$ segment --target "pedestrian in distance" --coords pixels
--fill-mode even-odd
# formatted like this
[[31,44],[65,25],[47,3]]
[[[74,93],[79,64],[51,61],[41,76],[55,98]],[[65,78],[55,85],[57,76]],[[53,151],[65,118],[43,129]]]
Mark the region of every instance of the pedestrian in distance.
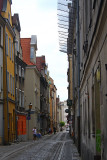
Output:
[[50,127],[48,133],[51,134],[52,132]]
[[53,128],[54,134],[56,133],[56,127]]
[[38,140],[39,138],[40,140],[41,136],[40,130],[36,135]]
[[35,141],[37,136],[37,131],[35,126],[32,131],[33,133],[33,141]]

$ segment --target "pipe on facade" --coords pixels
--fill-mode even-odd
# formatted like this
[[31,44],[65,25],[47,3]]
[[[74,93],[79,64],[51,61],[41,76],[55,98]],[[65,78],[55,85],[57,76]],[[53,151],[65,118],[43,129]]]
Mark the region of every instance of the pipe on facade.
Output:
[[81,152],[80,143],[80,40],[79,25],[79,0],[77,0],[77,57],[78,71],[78,112],[77,117],[78,131],[78,152],[80,153]]

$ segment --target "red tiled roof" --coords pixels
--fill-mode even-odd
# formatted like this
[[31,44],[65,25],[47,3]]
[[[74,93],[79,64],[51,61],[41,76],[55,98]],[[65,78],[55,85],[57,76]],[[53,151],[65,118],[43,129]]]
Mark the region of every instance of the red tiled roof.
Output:
[[42,57],[36,57],[36,65],[39,71],[40,71],[44,68],[45,64],[45,56],[40,56]]
[[28,65],[36,65],[34,63],[30,62],[30,46],[31,38],[21,38],[21,45],[22,49],[23,61]]
[[0,0],[0,13],[1,13],[3,6],[3,0]]

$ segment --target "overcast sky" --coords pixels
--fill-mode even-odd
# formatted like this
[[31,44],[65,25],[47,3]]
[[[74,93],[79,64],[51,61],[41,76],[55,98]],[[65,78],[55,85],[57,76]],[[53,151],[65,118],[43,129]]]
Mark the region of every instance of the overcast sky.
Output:
[[67,56],[65,53],[59,52],[59,44],[58,35],[57,16],[57,0],[13,0],[12,5],[12,16],[14,13],[18,13],[19,15],[20,22],[21,28],[21,38],[30,38],[32,34],[33,35],[37,35],[37,45],[38,47],[37,56],[40,56],[45,55],[46,59],[46,63],[48,64],[48,69],[50,73],[50,75],[54,81],[55,86],[56,84],[57,90],[57,95],[59,95],[61,101],[67,100],[68,96],[68,92],[67,87],[68,86],[67,79],[67,73],[68,63]]

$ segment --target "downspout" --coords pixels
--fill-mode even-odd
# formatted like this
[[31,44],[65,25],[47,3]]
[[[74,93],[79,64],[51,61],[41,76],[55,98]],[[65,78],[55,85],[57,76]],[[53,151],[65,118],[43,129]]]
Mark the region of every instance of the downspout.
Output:
[[[5,46],[4,48],[5,44],[5,24],[3,27],[3,75],[4,73],[4,58]],[[5,118],[4,113],[4,105],[3,107],[3,145],[5,143],[4,132],[4,127],[5,129],[4,125],[5,126],[4,116]],[[3,90],[4,88],[4,82],[3,84]],[[3,94],[3,98],[4,100],[4,92]],[[3,100],[3,104],[5,103]],[[4,79],[4,74],[3,77]]]
[[16,40],[14,36],[13,42],[14,52],[14,71],[15,85],[15,124],[16,136],[16,140],[18,140],[17,129],[17,122],[16,109],[17,105],[16,96],[16,67],[15,69],[16,60],[15,47],[15,45],[16,41],[14,40]]
[[77,0],[77,55],[78,69],[78,112],[77,116],[78,124],[78,148],[79,154],[81,152],[80,149],[80,40],[79,25],[79,0]]

